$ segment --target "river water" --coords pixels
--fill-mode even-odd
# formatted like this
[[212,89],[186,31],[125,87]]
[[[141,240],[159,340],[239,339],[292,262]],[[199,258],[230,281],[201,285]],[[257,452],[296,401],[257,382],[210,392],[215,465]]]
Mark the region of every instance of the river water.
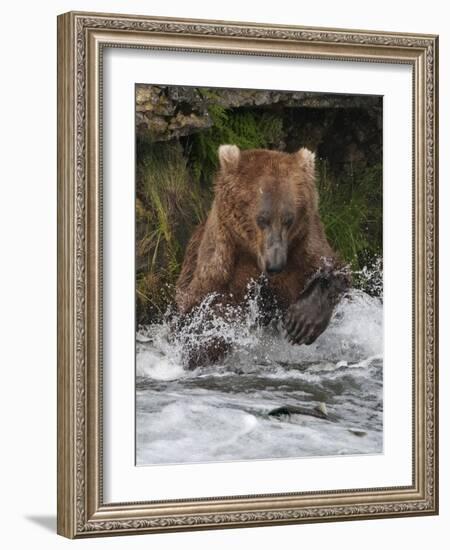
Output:
[[[276,330],[258,326],[256,305],[249,308],[246,318],[237,324],[219,320],[205,337],[220,335],[232,344],[233,351],[218,365],[186,370],[181,365],[182,348],[200,336],[189,326],[174,339],[167,322],[139,328],[137,335],[136,351],[136,464],[141,465],[322,456],[373,454],[383,452],[383,300],[354,289],[340,303],[327,330],[310,346],[292,346]],[[201,325],[201,313],[197,323]]]

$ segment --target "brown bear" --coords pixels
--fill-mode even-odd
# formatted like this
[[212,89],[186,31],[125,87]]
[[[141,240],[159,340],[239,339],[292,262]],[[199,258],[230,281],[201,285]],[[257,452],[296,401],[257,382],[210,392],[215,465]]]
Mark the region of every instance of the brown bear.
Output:
[[[311,344],[326,329],[335,306],[349,285],[349,276],[327,241],[318,210],[318,195],[315,182],[315,155],[305,147],[292,154],[262,149],[241,150],[235,145],[221,145],[218,152],[220,165],[215,181],[215,195],[207,220],[196,229],[188,245],[176,289],[176,304],[181,314],[188,314],[209,295],[215,293],[215,312],[225,305],[238,306],[243,303],[250,282],[264,277],[268,303],[275,303],[289,340],[294,344]],[[223,354],[206,350],[195,355],[194,364],[211,362]]]

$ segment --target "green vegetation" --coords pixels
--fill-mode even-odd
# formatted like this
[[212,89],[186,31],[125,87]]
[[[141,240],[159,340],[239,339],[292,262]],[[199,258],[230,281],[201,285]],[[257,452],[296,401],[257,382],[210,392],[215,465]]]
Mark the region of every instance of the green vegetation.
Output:
[[183,258],[184,249],[195,226],[205,219],[211,200],[211,190],[200,186],[190,175],[181,148],[175,144],[142,142],[139,145],[139,161],[137,167],[136,218],[136,279],[137,321],[142,322],[147,318],[163,314],[167,307],[173,300],[173,288],[179,273]]
[[266,112],[259,113],[255,110],[243,109],[227,110],[219,104],[210,104],[209,113],[213,123],[212,127],[190,136],[187,146],[192,173],[197,181],[210,182],[218,165],[217,150],[220,145],[226,143],[234,144],[243,149],[256,148],[269,148],[279,142],[282,136],[283,124],[282,118]]
[[343,259],[350,264],[355,271],[372,262],[382,254],[382,169],[380,164],[369,167],[355,167],[339,176],[326,176],[330,173],[327,161],[319,161],[318,168],[318,186],[320,201],[320,212],[330,244],[338,251]]

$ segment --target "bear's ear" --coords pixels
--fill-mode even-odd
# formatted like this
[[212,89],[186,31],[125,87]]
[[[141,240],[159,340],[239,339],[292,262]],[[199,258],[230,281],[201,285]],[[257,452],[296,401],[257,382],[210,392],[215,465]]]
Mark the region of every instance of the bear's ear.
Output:
[[309,193],[309,200],[312,205],[314,210],[318,210],[318,194],[315,181],[315,154],[306,148],[300,148],[295,155],[302,174],[302,183],[303,192]]
[[235,145],[231,145],[225,144],[219,146],[218,153],[220,164],[222,170],[231,170],[236,168],[239,162],[240,156],[240,149]]
[[299,161],[300,166],[307,172],[313,176],[315,169],[315,153],[306,148],[302,147],[297,151],[296,155]]

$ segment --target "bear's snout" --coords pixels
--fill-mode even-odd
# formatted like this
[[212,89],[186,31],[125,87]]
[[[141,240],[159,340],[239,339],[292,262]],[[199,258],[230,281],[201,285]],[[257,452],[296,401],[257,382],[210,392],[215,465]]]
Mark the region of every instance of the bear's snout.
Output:
[[285,268],[287,261],[287,247],[284,243],[280,242],[267,248],[265,256],[265,271],[269,274],[274,274],[279,273]]
[[282,271],[283,267],[278,265],[273,266],[267,267],[267,269],[266,270],[269,275],[280,273]]

